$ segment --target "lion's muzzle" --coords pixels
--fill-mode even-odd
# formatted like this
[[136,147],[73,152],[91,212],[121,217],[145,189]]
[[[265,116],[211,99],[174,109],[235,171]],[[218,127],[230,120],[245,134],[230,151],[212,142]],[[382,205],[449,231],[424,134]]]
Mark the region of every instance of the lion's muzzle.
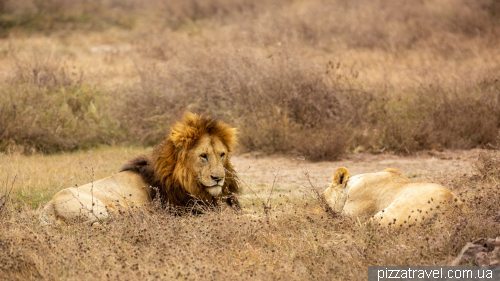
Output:
[[213,196],[217,196],[221,194],[223,185],[225,180],[225,177],[223,176],[219,176],[211,174],[210,177],[211,181],[214,183],[209,186],[206,186],[207,191]]
[[222,186],[220,185],[215,185],[217,186],[209,187],[206,188],[209,193],[213,196],[217,196],[221,194],[222,190]]
[[212,180],[216,182],[216,186],[217,185],[223,186],[222,185],[224,181],[224,177],[222,176],[223,177],[217,176],[212,175],[210,176]]

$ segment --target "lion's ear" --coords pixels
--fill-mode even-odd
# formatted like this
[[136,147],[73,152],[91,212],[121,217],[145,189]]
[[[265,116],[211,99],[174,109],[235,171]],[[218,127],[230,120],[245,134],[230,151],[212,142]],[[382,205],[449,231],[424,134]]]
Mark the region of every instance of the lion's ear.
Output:
[[171,135],[170,133],[170,138],[172,142],[176,148],[184,148],[186,149],[191,143],[195,141],[198,136],[198,132],[192,128],[189,127],[181,128],[181,126],[175,126],[172,130]]
[[238,143],[237,138],[238,132],[236,128],[233,128],[226,124],[221,122],[219,125],[220,130],[219,130],[218,134],[219,136],[225,144],[226,145],[229,152],[233,152],[233,147]]
[[348,169],[344,167],[341,167],[336,170],[334,175],[332,179],[332,186],[342,185],[348,181],[350,175]]
[[199,119],[198,115],[186,111],[181,122],[176,122],[173,126],[171,130],[170,138],[172,142],[176,148],[182,148],[187,149],[193,142],[197,140],[200,136],[199,128],[195,125],[196,121]]
[[401,170],[394,168],[389,168],[382,171],[383,172],[389,172],[397,174],[401,176],[404,176],[403,172]]

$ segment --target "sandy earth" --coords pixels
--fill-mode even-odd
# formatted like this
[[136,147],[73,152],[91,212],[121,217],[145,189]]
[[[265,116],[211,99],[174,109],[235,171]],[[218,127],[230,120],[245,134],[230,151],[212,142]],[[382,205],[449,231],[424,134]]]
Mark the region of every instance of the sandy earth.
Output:
[[467,151],[424,152],[416,156],[402,156],[383,154],[376,155],[370,154],[359,154],[346,156],[343,160],[332,162],[311,162],[298,158],[274,157],[262,157],[252,154],[235,155],[232,159],[235,169],[247,188],[244,188],[243,195],[253,193],[268,193],[274,182],[275,190],[280,191],[297,191],[309,187],[306,173],[308,173],[313,185],[321,190],[327,187],[335,170],[340,167],[347,167],[352,175],[380,171],[387,168],[398,168],[408,177],[416,181],[425,181],[431,178],[446,175],[471,174],[473,170],[472,164],[481,150],[469,150]]

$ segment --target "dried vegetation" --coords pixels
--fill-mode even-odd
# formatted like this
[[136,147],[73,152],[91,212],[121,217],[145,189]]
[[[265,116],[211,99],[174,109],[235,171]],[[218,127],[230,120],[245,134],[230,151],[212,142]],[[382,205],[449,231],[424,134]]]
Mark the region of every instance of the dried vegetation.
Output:
[[[152,145],[163,139],[172,121],[186,109],[222,117],[240,129],[240,150],[301,155],[310,160],[333,160],[347,151],[390,152],[409,154],[428,149],[495,148],[500,130],[499,29],[500,6],[496,0],[392,1],[337,1],[237,0],[144,1],[0,0],[0,152],[59,152],[113,143]],[[276,190],[272,201],[264,201],[263,209],[245,194],[244,207],[256,213],[255,217],[222,210],[201,215],[171,216],[159,208],[114,217],[102,226],[73,225],[49,227],[41,226],[33,207],[73,181],[78,174],[55,169],[48,159],[36,154],[29,159],[34,163],[17,182],[12,179],[18,171],[4,172],[0,192],[0,278],[9,280],[146,279],[316,279],[365,280],[367,265],[448,265],[465,243],[475,238],[499,236],[499,154],[494,149],[479,156],[476,175],[434,179],[453,190],[470,207],[471,215],[432,226],[392,231],[368,225],[323,210],[314,193],[291,201],[287,192]],[[111,147],[115,154],[94,160],[108,162],[98,178],[117,170],[124,162],[109,164],[129,152]],[[2,155],[3,170],[13,162]],[[23,186],[13,194],[8,190],[17,184]],[[85,182],[85,171],[78,171]]]
[[[25,0],[21,1],[2,1],[0,12],[0,29],[9,38],[23,38],[29,34],[45,34],[57,47],[31,51],[22,44],[12,44],[4,49],[4,60],[13,64],[5,69],[10,75],[0,87],[0,118],[1,150],[17,146],[27,151],[56,152],[108,143],[129,143],[152,145],[162,139],[172,121],[186,109],[222,117],[240,128],[241,150],[301,155],[311,160],[334,160],[347,151],[388,151],[405,154],[430,149],[464,149],[487,146],[494,143],[500,129],[499,41],[498,2],[494,1],[451,0],[435,2],[393,1],[232,1],[222,0],[200,1],[115,1]],[[101,46],[82,48],[75,34],[82,34]]]
[[105,99],[97,89],[89,85],[83,85],[83,72],[65,65],[52,55],[43,54],[35,51],[26,58],[15,57],[16,65],[14,73],[1,88],[2,95],[0,102],[0,150],[17,149],[25,153],[30,153],[35,151],[52,152],[73,150],[77,148],[86,148],[100,144],[111,144],[116,135],[115,122],[109,119],[104,110],[97,112],[96,104],[101,105]]
[[[250,278],[303,280],[308,279],[360,280],[366,278],[366,267],[374,265],[445,265],[450,263],[465,243],[479,237],[492,237],[499,234],[498,207],[500,196],[497,174],[479,169],[474,175],[453,178],[443,177],[434,180],[451,188],[470,207],[471,215],[444,221],[438,225],[391,230],[361,223],[362,220],[351,219],[324,209],[314,186],[303,186],[303,196],[291,199],[288,190],[283,190],[278,179],[264,196],[249,196],[249,192],[241,199],[244,209],[255,215],[239,214],[228,208],[197,215],[188,214],[174,216],[155,205],[145,211],[137,210],[113,216],[102,225],[91,226],[84,224],[46,226],[39,223],[37,211],[19,202],[11,202],[2,209],[0,224],[0,276],[10,280],[55,279],[71,279],[136,280],[160,278],[197,280],[216,279],[246,280]],[[482,155],[478,162],[478,168],[498,159],[493,152]],[[5,186],[20,184],[11,179]],[[306,169],[303,176],[308,177]]]

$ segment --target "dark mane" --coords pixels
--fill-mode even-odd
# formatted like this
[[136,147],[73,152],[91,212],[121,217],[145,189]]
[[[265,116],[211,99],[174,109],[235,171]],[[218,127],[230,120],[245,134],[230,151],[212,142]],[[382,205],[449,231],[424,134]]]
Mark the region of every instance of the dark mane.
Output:
[[178,193],[169,193],[167,196],[166,192],[170,188],[162,186],[164,185],[159,181],[155,175],[153,162],[151,160],[151,156],[144,155],[140,155],[130,161],[120,169],[120,172],[126,171],[130,171],[139,174],[148,185],[153,188],[152,197],[153,200],[159,200],[165,206],[169,204],[176,206],[189,205],[189,199],[192,198],[187,192],[183,192],[186,194]]

